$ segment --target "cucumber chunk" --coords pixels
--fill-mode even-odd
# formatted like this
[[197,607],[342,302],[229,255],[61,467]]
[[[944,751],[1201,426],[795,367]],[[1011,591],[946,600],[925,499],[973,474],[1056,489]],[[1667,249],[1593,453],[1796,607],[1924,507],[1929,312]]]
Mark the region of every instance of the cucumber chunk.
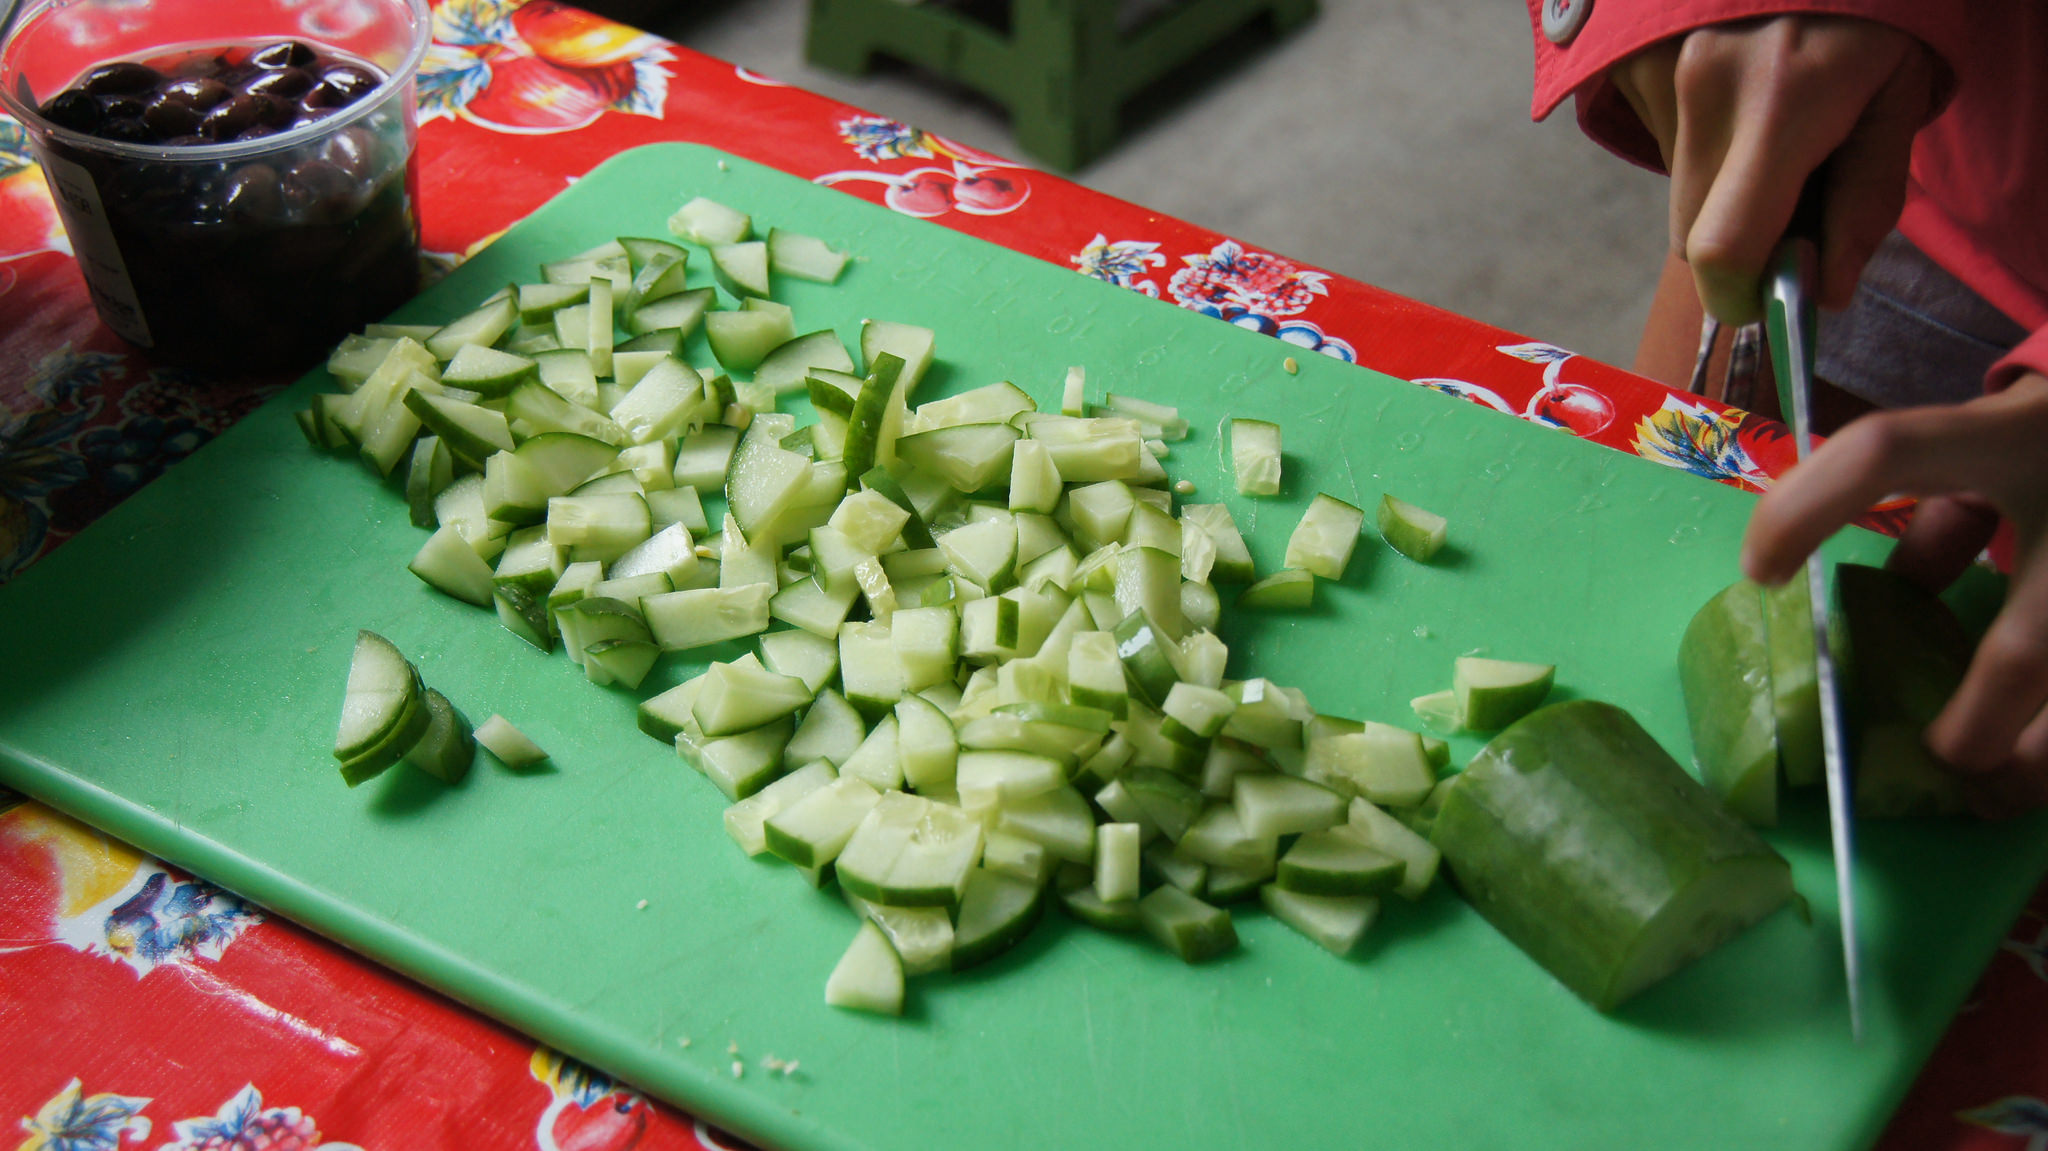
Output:
[[1317,493],[1290,537],[1282,561],[1286,568],[1299,568],[1326,579],[1341,579],[1357,542],[1363,522],[1363,511],[1355,506],[1324,493]]
[[1600,1011],[1609,1011],[1783,906],[1793,895],[1789,864],[1677,764],[1624,710],[1592,700],[1556,703],[1531,714],[1498,735],[1446,787],[1430,836],[1466,897],[1485,918],[1565,985]]
[[495,714],[475,728],[474,735],[476,742],[507,766],[516,770],[533,767],[550,758],[547,753],[501,715]]
[[1229,444],[1235,475],[1236,490],[1243,495],[1273,496],[1280,493],[1282,470],[1281,432],[1277,424],[1261,420],[1238,418],[1229,422]]
[[1772,686],[1770,646],[1765,636],[1763,594],[1755,584],[1741,580],[1714,596],[1692,618],[1679,645],[1678,668],[1692,742],[1693,760],[1701,781],[1718,793],[1734,814],[1754,826],[1775,826],[1777,819],[1779,752],[1777,733],[1778,717]]
[[1474,731],[1499,731],[1539,706],[1550,692],[1554,679],[1555,665],[1500,660],[1471,656],[1457,658],[1454,669],[1453,688],[1457,698],[1461,726]]
[[1197,964],[1214,958],[1237,948],[1238,940],[1229,912],[1169,885],[1158,888],[1138,901],[1137,912],[1140,925],[1147,933],[1186,963]]
[[[334,758],[348,762],[401,738],[408,727],[423,728],[426,720],[419,715],[421,686],[416,671],[394,644],[375,632],[359,631],[351,658],[339,727],[333,749]],[[411,744],[408,740],[389,760],[394,763]],[[419,738],[415,729],[411,739]]]
[[878,1014],[901,1015],[906,974],[901,960],[877,924],[869,920],[863,922],[855,937],[827,980],[825,998],[827,1005]]
[[960,903],[954,931],[951,964],[953,971],[965,970],[995,957],[1021,941],[1036,924],[1044,908],[1044,885],[1014,875],[978,867],[969,876]]
[[1377,513],[1377,526],[1383,538],[1395,551],[1419,563],[1429,563],[1443,547],[1447,534],[1446,518],[1415,506],[1388,494],[1383,494]]
[[476,743],[470,725],[440,692],[429,687],[424,694],[430,722],[425,732],[404,757],[409,764],[447,784],[456,784],[466,777],[474,761]]
[[1377,918],[1380,905],[1378,898],[1363,895],[1345,896],[1319,895],[1288,890],[1276,883],[1260,887],[1259,896],[1262,906],[1277,919],[1298,931],[1332,953],[1340,956],[1349,954]]

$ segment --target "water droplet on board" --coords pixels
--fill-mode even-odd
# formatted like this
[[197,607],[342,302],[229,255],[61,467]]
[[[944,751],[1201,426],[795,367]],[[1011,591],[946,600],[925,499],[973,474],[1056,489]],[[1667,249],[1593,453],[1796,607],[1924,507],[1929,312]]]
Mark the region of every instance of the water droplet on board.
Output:
[[1512,470],[1512,466],[1507,460],[1494,460],[1487,464],[1481,473],[1489,480],[1497,483],[1507,477]]
[[1049,322],[1047,326],[1047,331],[1052,334],[1065,334],[1073,329],[1075,322],[1072,315],[1063,313]]
[[1593,512],[1602,510],[1608,506],[1607,501],[1596,493],[1586,493],[1581,497],[1576,506],[1576,511],[1583,513]]
[[1697,525],[1691,524],[1678,525],[1669,538],[1669,542],[1675,545],[1682,545],[1690,542],[1701,535],[1701,530]]
[[1397,450],[1405,452],[1412,451],[1419,447],[1423,441],[1423,437],[1420,433],[1413,430],[1408,430],[1397,436],[1392,444]]
[[1160,362],[1165,352],[1164,346],[1155,346],[1146,349],[1137,355],[1137,363],[1143,366],[1152,366]]

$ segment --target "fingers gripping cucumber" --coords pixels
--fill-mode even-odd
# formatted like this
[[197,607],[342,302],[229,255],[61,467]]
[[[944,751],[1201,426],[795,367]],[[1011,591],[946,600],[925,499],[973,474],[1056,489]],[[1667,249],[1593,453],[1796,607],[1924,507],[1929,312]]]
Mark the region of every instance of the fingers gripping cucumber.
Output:
[[1520,720],[1492,740],[1447,787],[1430,836],[1467,900],[1500,931],[1593,1007],[1609,1011],[1781,907],[1792,895],[1790,865],[1679,766],[1626,712],[1601,702],[1579,700],[1550,705]]

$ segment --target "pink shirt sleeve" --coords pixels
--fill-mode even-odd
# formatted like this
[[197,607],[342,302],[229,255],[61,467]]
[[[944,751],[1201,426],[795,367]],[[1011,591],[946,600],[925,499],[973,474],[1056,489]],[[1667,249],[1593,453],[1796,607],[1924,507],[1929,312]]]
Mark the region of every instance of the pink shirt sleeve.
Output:
[[1578,123],[1591,138],[1629,161],[1662,172],[1663,164],[1656,143],[1606,76],[1609,67],[1651,44],[1707,25],[1788,13],[1828,13],[1866,18],[1893,25],[1927,43],[1947,68],[1937,87],[1944,94],[1952,88],[1953,62],[1963,57],[1964,20],[1959,17],[1968,0],[1580,0],[1593,4],[1577,34],[1566,45],[1553,44],[1541,31],[1541,0],[1527,0],[1534,47],[1533,119],[1545,119],[1567,96],[1575,96]]
[[2048,327],[2037,329],[1991,368],[1986,377],[1986,392],[1996,392],[2009,386],[2025,373],[2032,372],[2048,376]]

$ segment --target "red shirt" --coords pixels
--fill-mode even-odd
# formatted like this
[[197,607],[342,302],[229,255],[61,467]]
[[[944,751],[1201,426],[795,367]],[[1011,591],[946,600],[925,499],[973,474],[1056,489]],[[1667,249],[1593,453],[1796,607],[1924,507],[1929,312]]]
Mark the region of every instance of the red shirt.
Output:
[[1574,96],[1580,125],[1593,139],[1630,161],[1662,171],[1657,145],[1605,75],[1610,66],[1648,45],[1705,25],[1786,13],[1835,13],[1883,22],[1915,36],[1934,52],[1944,69],[1938,88],[1946,104],[1915,140],[1902,233],[1936,262],[2031,333],[1989,372],[1987,387],[2000,388],[2028,369],[2048,375],[2048,2],[2030,0],[1578,0],[1592,5],[1575,37],[1560,47],[1541,33],[1540,0],[1527,0],[1536,50],[1532,117],[1542,120],[1568,96]]

